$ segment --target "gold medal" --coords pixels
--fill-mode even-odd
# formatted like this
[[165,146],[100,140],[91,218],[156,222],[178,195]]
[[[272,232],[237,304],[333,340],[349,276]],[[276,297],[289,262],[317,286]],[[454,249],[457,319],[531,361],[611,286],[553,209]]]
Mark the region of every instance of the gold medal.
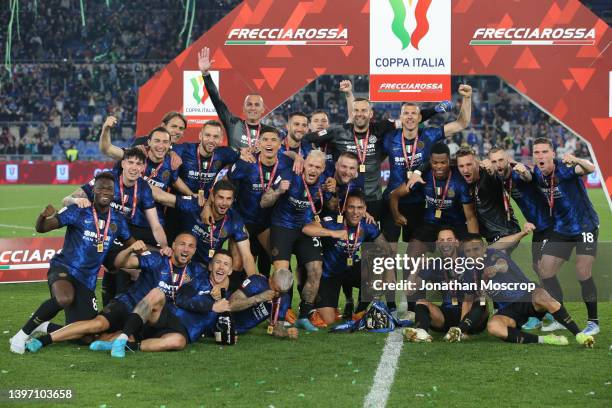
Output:
[[413,172],[409,170],[409,172],[408,170],[406,174],[407,176],[407,181],[409,181],[411,179]]
[[212,259],[214,257],[215,251],[214,249],[210,249],[208,253],[209,257],[210,258]]
[[459,305],[458,304],[458,302],[456,297],[452,297],[451,301],[453,306]]
[[98,253],[102,253],[104,250],[103,242],[98,242],[97,245],[97,251]]
[[480,304],[481,306],[485,306],[486,304],[486,300],[484,296],[481,296],[480,299]]
[[343,223],[343,215],[339,214],[337,217],[337,223]]
[[314,218],[315,222],[319,223],[320,221],[320,217],[317,215],[315,215]]
[[198,191],[198,196],[203,197],[204,197],[204,191],[205,190],[201,189],[199,190]]
[[442,213],[441,209],[436,209],[435,214],[435,218],[440,219],[442,215]]
[[272,325],[268,325],[267,328],[267,333],[270,335],[274,334],[273,333],[274,326]]
[[366,169],[366,168],[365,164],[361,164],[359,167],[359,172],[361,173],[365,173]]
[[347,258],[347,266],[353,266],[353,261],[352,257],[348,257],[350,258]]

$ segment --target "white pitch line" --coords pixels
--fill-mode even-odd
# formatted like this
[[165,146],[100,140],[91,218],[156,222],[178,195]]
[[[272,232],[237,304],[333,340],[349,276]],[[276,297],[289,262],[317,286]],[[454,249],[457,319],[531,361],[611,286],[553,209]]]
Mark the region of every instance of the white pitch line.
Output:
[[21,229],[30,230],[34,230],[34,228],[32,227],[22,226],[18,225],[6,224],[0,224],[0,227],[11,228]]
[[397,369],[399,358],[403,344],[403,338],[401,328],[390,333],[387,338],[385,344],[375,375],[371,389],[364,401],[364,407],[369,408],[377,408],[386,406],[390,391],[394,381],[395,373]]
[[6,211],[19,210],[26,209],[41,208],[41,206],[39,205],[37,206],[30,206],[12,207],[0,207],[0,211]]

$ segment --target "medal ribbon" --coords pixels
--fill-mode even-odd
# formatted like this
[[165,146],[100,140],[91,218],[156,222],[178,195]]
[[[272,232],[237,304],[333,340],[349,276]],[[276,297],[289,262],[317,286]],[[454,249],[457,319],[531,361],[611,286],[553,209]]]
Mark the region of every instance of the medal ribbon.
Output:
[[108,231],[111,219],[111,211],[110,207],[108,210],[108,214],[105,227],[103,237],[102,235],[102,239],[100,242],[100,236],[99,221],[95,207],[92,204],[92,210],[94,221],[94,222],[96,229],[96,240],[98,243],[102,242],[102,245],[106,240],[108,235]]

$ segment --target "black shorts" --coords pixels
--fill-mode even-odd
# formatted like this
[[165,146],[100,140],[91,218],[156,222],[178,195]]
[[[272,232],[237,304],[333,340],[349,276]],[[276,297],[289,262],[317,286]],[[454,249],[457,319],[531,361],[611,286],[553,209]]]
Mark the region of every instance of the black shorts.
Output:
[[570,236],[560,234],[554,231],[550,232],[543,246],[542,255],[548,255],[567,260],[571,257],[572,252],[575,247],[576,251],[576,255],[589,255],[595,257],[597,253],[597,246],[599,229],[595,228],[594,230]]
[[265,252],[265,248],[259,243],[258,235],[265,231],[270,226],[266,226],[257,224],[245,224],[246,229],[250,238],[249,243],[250,241],[250,248],[251,252],[255,257]]
[[116,299],[112,299],[103,309],[100,315],[104,317],[109,323],[109,328],[107,331],[111,333],[123,329],[131,310],[129,310],[126,304]]
[[527,322],[530,317],[535,317],[541,320],[546,315],[547,311],[540,312],[536,311],[533,305],[533,302],[527,301],[522,301],[518,302],[514,302],[508,305],[503,309],[495,314],[496,315],[506,316],[514,320],[516,324],[516,328],[520,328]]
[[[415,238],[423,243],[427,245],[427,250],[430,252],[434,251],[439,232],[442,225],[433,224],[429,223],[422,223],[418,229],[415,234]],[[458,239],[461,240],[466,236],[467,232],[467,226],[464,224],[460,225],[451,225]]]
[[345,285],[349,285],[353,288],[361,288],[361,266],[360,262],[357,262],[343,274],[336,275],[332,277],[321,277],[315,306],[319,308],[328,307],[337,308],[339,299],[340,289]]
[[[446,333],[451,327],[456,327],[460,325],[461,321],[461,304],[459,304],[458,307],[439,307],[444,317],[444,325],[442,329],[437,329],[432,327],[432,330]],[[488,313],[484,312],[482,317],[480,321],[475,324],[468,330],[467,334],[475,334],[482,333],[486,329],[488,318]]]
[[395,224],[389,205],[389,201],[385,201],[385,210],[382,215],[381,226],[385,239],[389,242],[398,242],[400,237],[400,231],[402,234],[402,241],[407,242],[415,237],[417,229],[422,225],[424,216],[425,209],[423,203],[407,204],[399,204],[399,212],[407,219],[407,225],[401,227]]
[[189,336],[187,331],[181,322],[180,319],[173,314],[167,303],[160,312],[160,316],[157,322],[153,325],[146,325],[142,331],[140,340],[144,340],[150,338],[159,338],[166,334],[173,333],[181,334],[189,342]]
[[158,246],[157,242],[150,227],[144,227],[132,225],[129,225],[129,229],[133,237],[137,240],[141,240],[148,245],[156,247]]
[[457,307],[450,307],[438,306],[444,318],[444,326],[441,328],[434,328],[432,325],[432,330],[439,332],[443,332],[445,333],[452,327],[458,326],[461,320],[461,307],[460,305]]
[[322,260],[321,249],[321,238],[317,237],[310,237],[304,234],[299,230],[290,229],[273,225],[271,227],[271,233],[270,237],[272,261],[276,261],[281,260],[290,262],[292,253],[296,255],[298,261],[298,265],[303,265],[309,262]]
[[546,242],[551,231],[549,227],[548,229],[533,232],[531,249],[532,255],[532,263],[537,264],[540,260],[542,256],[543,248]]
[[60,280],[66,280],[71,283],[74,289],[74,298],[72,303],[64,309],[66,324],[74,323],[74,322],[93,319],[98,313],[96,297],[95,292],[86,287],[86,286],[69,274],[68,269],[60,265],[53,265],[48,272],[48,283],[51,296],[53,296],[52,287],[53,283]]
[[382,215],[385,210],[384,207],[384,201],[381,199],[377,200],[366,200],[366,202],[367,212],[373,217],[374,217],[377,222],[380,223],[382,219]]

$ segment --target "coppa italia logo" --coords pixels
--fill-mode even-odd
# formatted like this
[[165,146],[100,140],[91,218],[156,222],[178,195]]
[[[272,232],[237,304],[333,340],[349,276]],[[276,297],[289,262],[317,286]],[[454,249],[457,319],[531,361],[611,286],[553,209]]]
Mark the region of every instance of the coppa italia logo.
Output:
[[256,28],[252,29],[242,28],[235,28],[230,30],[225,45],[337,45],[335,46],[347,45],[348,39],[348,29],[328,28],[299,28],[295,29],[289,28]]
[[[414,17],[416,21],[416,26],[411,35],[406,29],[405,26],[407,15],[407,8],[404,0],[389,0],[394,15],[391,27],[393,34],[402,42],[402,50],[406,49],[410,44],[418,50],[419,43],[424,36],[429,32],[429,22],[427,19],[427,12],[431,4],[431,0],[416,0],[418,1],[414,10]],[[408,8],[412,8],[412,0],[408,0]]]
[[190,81],[192,87],[192,91],[191,95],[196,104],[201,104],[205,103],[205,102],[208,97],[204,84],[204,78],[200,75],[195,75]]
[[595,29],[569,27],[561,28],[537,28],[521,27],[499,28],[488,28],[480,27],[475,30],[470,45],[476,46],[497,45],[594,45],[596,34]]

